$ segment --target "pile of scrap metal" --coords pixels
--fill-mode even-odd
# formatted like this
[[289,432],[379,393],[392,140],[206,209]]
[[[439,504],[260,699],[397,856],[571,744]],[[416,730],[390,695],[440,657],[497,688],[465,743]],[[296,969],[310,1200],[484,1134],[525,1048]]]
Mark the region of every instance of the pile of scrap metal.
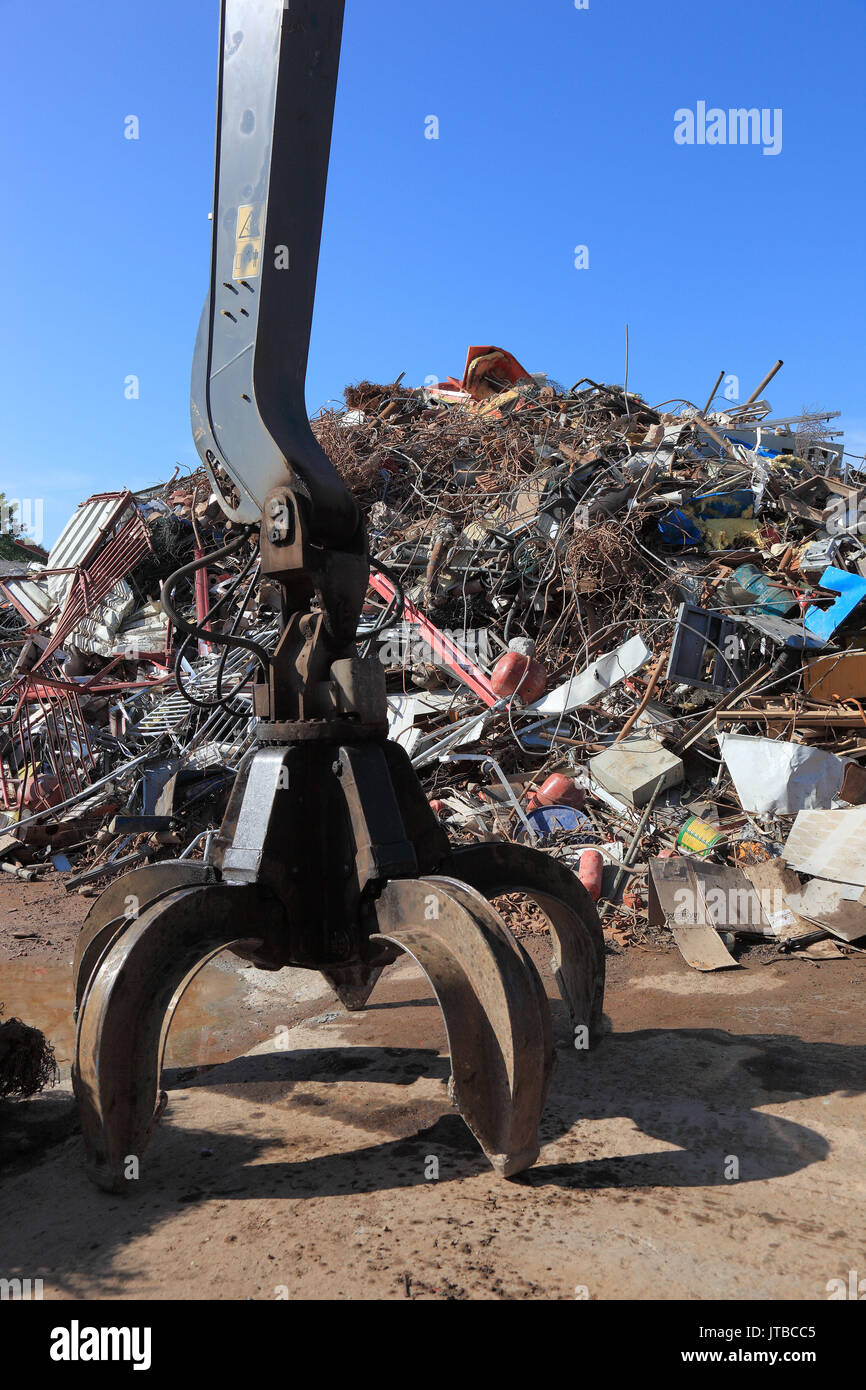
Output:
[[[3,666],[0,706],[0,870],[29,879],[58,871],[69,889],[101,881],[135,863],[188,848],[191,826],[205,829],[218,819],[239,760],[252,741],[251,696],[231,689],[248,678],[254,664],[176,640],[160,601],[161,584],[174,570],[224,543],[230,529],[203,472],[134,494],[128,490],[91,496],[76,509],[43,565],[31,565],[25,573],[0,577]],[[276,632],[276,619],[258,599],[247,609],[255,577],[244,586],[257,557],[247,542],[230,560],[198,573],[177,598],[193,620],[211,613],[215,632],[230,624]],[[179,695],[178,680],[193,702]]]
[[0,1006],[0,1101],[26,1099],[56,1083],[58,1072],[54,1050],[39,1030],[24,1024],[17,1018],[2,1020],[2,1006]]
[[[849,466],[830,412],[777,420],[761,394],[782,364],[776,365],[744,405],[712,409],[723,373],[704,407],[678,399],[653,408],[632,392],[583,379],[569,390],[525,370],[508,351],[481,345],[470,349],[464,375],[418,389],[365,382],[346,391],[346,410],[325,411],[315,422],[316,435],[364,506],[374,563],[364,649],[378,647],[389,676],[391,735],[407,749],[452,837],[534,842],[573,866],[604,910],[611,943],[673,938],[696,968],[734,967],[740,947],[760,941],[778,952],[831,957],[866,935],[866,838],[858,838],[866,787],[866,639],[865,477]],[[800,880],[810,861],[792,853],[802,815],[816,816],[835,846],[844,825],[848,855],[821,870],[830,886]]]
[[[377,652],[388,676],[390,736],[405,747],[452,839],[526,841],[573,866],[604,912],[611,944],[672,939],[697,968],[733,966],[742,947],[754,942],[792,958],[838,957],[866,937],[866,547],[861,539],[866,477],[849,464],[829,411],[776,420],[761,395],[780,362],[743,405],[714,407],[721,376],[704,407],[679,399],[652,407],[630,390],[583,379],[570,389],[526,371],[512,354],[493,346],[471,347],[463,375],[413,389],[401,381],[347,387],[344,409],[323,411],[312,423],[317,437],[364,509],[372,560],[369,596],[357,641],[362,654]],[[279,629],[276,595],[259,577],[256,541],[226,521],[204,473],[147,492],[98,495],[78,508],[41,569],[3,578],[0,868],[26,876],[55,871],[80,892],[147,858],[209,855],[232,781],[256,737],[251,697],[259,649],[273,650]],[[175,587],[173,629],[159,602],[160,584],[178,568],[211,553],[217,558]],[[204,623],[247,644],[207,648],[182,627]],[[518,932],[536,923],[516,900],[506,910]]]

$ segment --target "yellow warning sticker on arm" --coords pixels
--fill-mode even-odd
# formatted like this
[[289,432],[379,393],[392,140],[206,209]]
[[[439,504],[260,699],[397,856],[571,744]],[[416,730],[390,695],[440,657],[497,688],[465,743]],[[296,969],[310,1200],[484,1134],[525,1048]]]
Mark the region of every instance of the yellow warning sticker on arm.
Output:
[[242,205],[238,210],[233,279],[238,281],[257,277],[260,272],[260,266],[263,236],[262,229],[262,217],[263,205]]

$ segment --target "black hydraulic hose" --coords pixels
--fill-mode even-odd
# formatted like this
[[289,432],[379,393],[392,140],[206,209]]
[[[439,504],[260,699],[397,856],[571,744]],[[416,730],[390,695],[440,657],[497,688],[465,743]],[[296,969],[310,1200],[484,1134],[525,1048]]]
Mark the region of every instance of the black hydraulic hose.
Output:
[[376,560],[375,567],[380,574],[384,574],[386,579],[391,581],[395,590],[395,598],[399,601],[392,618],[393,623],[400,623],[406,610],[406,592],[399,574],[394,570],[389,570],[387,564],[382,564],[381,560]]
[[[221,655],[217,672],[216,695],[213,700],[203,700],[192,695],[183,682],[181,672],[184,653],[194,639],[187,635],[176,653],[174,670],[175,680],[179,691],[188,702],[199,709],[209,712],[222,706],[228,708],[227,702],[239,694],[248,682],[249,676],[243,678],[227,697],[222,695],[222,681],[229,648],[225,647]],[[233,597],[258,558],[258,547],[256,547],[242,570],[222,597],[210,608],[202,621],[206,622]],[[235,618],[229,636],[234,635],[257,577],[254,573]]]
[[176,610],[172,601],[173,590],[181,580],[192,575],[200,568],[228,557],[237,551],[247,538],[246,532],[221,549],[193,561],[179,569],[166,580],[161,591],[161,602],[171,624],[191,638],[206,640],[218,645],[241,648],[251,651],[257,658],[267,677],[270,659],[266,650],[252,639],[238,635],[216,633],[199,625],[188,623]]
[[382,574],[390,581],[396,593],[388,603],[375,626],[369,633],[362,652],[363,657],[368,654],[374,639],[379,633],[392,624],[402,620],[406,603],[404,587],[398,575],[379,560],[372,560],[371,569]]
[[[221,656],[217,671],[216,686],[216,698],[219,703],[227,702],[247,684],[249,676],[245,677],[243,681],[224,698],[222,691],[222,683],[229,649],[227,647]],[[259,576],[259,566],[256,565],[238,607],[229,635],[234,636],[241,621],[251,594]],[[241,581],[249,570],[249,563],[240,577]]]
[[[395,590],[395,598],[397,602],[397,607],[393,616],[387,621],[401,621],[405,610],[405,593],[401,578],[392,570],[380,561],[376,560],[371,567],[384,575],[391,583]],[[384,623],[380,621],[380,626],[376,630],[380,630]]]
[[[230,702],[245,688],[249,681],[251,673],[246,676],[225,696],[209,701],[203,701],[192,695],[183,683],[180,672],[180,662],[183,648],[180,648],[176,658],[174,675],[178,690],[185,700],[193,706],[209,713],[221,707],[231,714],[239,714],[245,712],[239,707],[232,707]],[[218,690],[220,684],[218,674]],[[184,646],[190,639],[186,639]]]

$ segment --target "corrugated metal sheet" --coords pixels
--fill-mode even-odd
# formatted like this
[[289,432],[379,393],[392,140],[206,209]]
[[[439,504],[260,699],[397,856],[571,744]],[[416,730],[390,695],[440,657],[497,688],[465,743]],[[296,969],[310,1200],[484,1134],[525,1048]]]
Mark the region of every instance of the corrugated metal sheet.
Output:
[[[47,569],[71,569],[84,564],[96,548],[106,531],[120,520],[124,513],[133,503],[132,493],[125,491],[95,495],[80,505],[70,517],[50,552],[47,564]],[[48,581],[51,594],[60,607],[68,595],[74,575],[53,575]]]
[[2,587],[7,596],[29,624],[36,625],[43,621],[54,611],[56,606],[48,590],[47,583],[34,580],[7,579],[3,581]]
[[89,562],[82,561],[73,579],[63,610],[54,627],[51,639],[36,667],[42,666],[82,619],[109,593],[116,582],[132,570],[150,546],[149,534],[146,524],[137,509],[133,508],[112,536]]

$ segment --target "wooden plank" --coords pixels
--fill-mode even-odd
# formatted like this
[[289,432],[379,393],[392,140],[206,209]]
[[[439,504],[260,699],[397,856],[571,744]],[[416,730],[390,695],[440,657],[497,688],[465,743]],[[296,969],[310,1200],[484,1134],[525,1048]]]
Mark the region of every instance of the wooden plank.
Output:
[[805,692],[817,699],[841,701],[866,696],[866,653],[843,654],[822,657],[806,666],[803,672]]
[[780,707],[754,708],[747,707],[737,710],[728,709],[714,711],[714,716],[716,724],[725,724],[741,722],[767,721],[793,725],[806,728],[822,728],[827,727],[850,728],[865,727],[863,715],[858,712],[830,710],[791,710]]
[[[767,664],[748,677],[733,690],[722,697],[729,709],[737,700],[755,691],[768,677],[772,669],[771,665]],[[700,718],[690,731],[674,746],[674,751],[680,756],[714,726],[717,710],[716,706]]]

